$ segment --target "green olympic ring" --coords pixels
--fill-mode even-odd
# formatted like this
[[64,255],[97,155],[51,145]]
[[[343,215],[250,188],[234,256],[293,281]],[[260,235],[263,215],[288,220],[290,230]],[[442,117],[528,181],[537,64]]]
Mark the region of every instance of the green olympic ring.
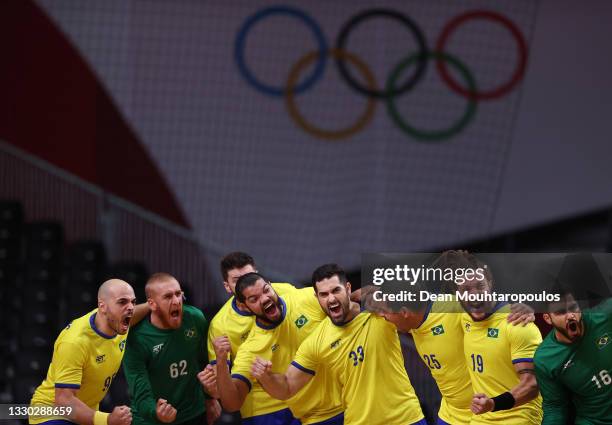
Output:
[[[467,99],[467,104],[463,116],[455,123],[446,129],[434,131],[429,131],[416,128],[405,121],[400,114],[398,110],[393,96],[387,96],[386,101],[387,109],[392,119],[399,128],[408,135],[412,136],[417,139],[425,141],[439,141],[444,140],[460,132],[469,122],[474,117],[477,107],[477,102],[475,98],[471,97]],[[447,62],[461,74],[465,81],[470,92],[475,93],[477,89],[475,81],[472,75],[466,66],[453,56],[446,53],[436,52],[426,52],[426,59],[434,59]],[[402,71],[414,63],[419,59],[421,54],[417,53],[410,56],[398,64],[391,73],[387,81],[386,88],[386,92],[392,92],[399,77]]]

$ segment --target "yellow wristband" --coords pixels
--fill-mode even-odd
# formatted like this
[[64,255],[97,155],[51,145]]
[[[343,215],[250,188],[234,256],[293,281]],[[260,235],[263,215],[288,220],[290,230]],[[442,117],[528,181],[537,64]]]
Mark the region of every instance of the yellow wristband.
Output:
[[109,413],[107,413],[99,411],[95,411],[93,421],[94,425],[107,425]]

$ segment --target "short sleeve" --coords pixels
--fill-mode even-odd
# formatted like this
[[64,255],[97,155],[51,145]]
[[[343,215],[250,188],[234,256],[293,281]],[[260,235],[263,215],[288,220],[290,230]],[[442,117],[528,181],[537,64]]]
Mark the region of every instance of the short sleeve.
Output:
[[233,362],[231,374],[232,378],[240,379],[246,383],[250,389],[254,380],[251,375],[251,366],[256,356],[261,354],[264,350],[256,348],[262,346],[263,343],[265,346],[265,341],[257,337],[266,336],[263,335],[251,333],[245,342],[240,346]]
[[213,341],[216,338],[221,335],[217,328],[215,319],[214,317],[210,324],[208,331],[207,344],[208,358],[209,362],[213,364],[216,363],[216,354],[214,350]]
[[534,355],[536,350],[541,343],[542,339],[539,329],[532,322],[526,326],[514,326],[510,325],[506,328],[509,336],[512,362],[514,364],[522,362],[533,362]]
[[315,375],[317,366],[319,364],[318,353],[318,345],[317,343],[318,339],[316,334],[312,334],[305,339],[298,349],[291,364],[295,367],[303,371],[312,375]]
[[84,345],[71,342],[62,342],[59,345],[53,357],[52,362],[54,365],[56,373],[55,388],[71,388],[76,389],[80,388],[84,366],[86,361],[86,351]]

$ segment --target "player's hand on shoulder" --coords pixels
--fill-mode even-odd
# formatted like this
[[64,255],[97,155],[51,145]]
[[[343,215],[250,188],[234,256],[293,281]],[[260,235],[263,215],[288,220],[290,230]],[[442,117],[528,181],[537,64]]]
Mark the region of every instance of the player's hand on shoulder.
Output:
[[156,415],[159,421],[165,423],[171,423],[176,419],[177,411],[173,406],[164,399],[159,398],[157,402],[156,411]]
[[108,418],[108,425],[130,425],[132,421],[131,409],[127,406],[116,406],[110,414]]
[[478,393],[473,396],[471,407],[471,411],[475,414],[482,414],[486,413],[490,411],[494,408],[494,401],[482,393]]
[[219,395],[217,389],[216,372],[216,368],[209,364],[205,368],[197,374],[198,379],[206,391],[211,397],[215,398],[219,398]]
[[226,362],[228,354],[231,352],[231,344],[228,336],[224,335],[218,337],[213,340],[213,345],[216,356],[219,362],[221,358]]
[[217,400],[213,399],[209,399],[205,401],[206,409],[206,413],[207,425],[212,425],[221,415],[222,409],[220,404]]
[[535,321],[534,309],[528,305],[521,303],[510,304],[510,309],[511,313],[508,315],[507,320],[510,324],[515,325],[521,324],[524,326]]
[[251,375],[256,379],[266,378],[264,377],[271,372],[272,366],[272,362],[268,360],[262,359],[261,357],[257,356],[253,362],[251,368]]

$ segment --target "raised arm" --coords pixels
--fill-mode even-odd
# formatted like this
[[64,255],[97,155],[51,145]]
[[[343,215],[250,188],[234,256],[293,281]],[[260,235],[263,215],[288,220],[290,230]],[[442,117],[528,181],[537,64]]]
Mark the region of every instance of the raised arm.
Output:
[[520,380],[518,384],[513,388],[510,391],[515,400],[514,407],[522,405],[536,398],[539,393],[539,389],[535,374],[533,362],[519,362],[514,364],[514,368],[518,375]]
[[142,304],[137,304],[134,309],[133,315],[130,322],[130,325],[133,326],[137,324],[145,318],[150,312],[150,308],[148,304],[149,303],[140,303]]
[[116,407],[111,414],[93,410],[77,397],[77,393],[81,386],[83,370],[88,359],[89,354],[84,345],[77,342],[61,342],[53,356],[52,361],[55,365],[57,371],[55,379],[55,404],[59,406],[64,406],[72,408],[70,415],[70,420],[81,425],[90,425],[102,423],[112,425],[129,425],[131,421],[131,412],[129,407],[124,406]]
[[534,309],[528,305],[521,303],[510,304],[511,313],[507,317],[507,321],[511,324],[516,325],[521,324],[524,326],[535,321]]
[[471,409],[474,414],[483,414],[491,411],[508,410],[526,403],[532,400],[538,396],[539,391],[532,362],[521,362],[514,365],[520,379],[519,383],[508,392],[503,393],[491,398],[485,394],[481,393],[474,394],[472,402]]
[[238,411],[242,406],[247,395],[250,390],[250,381],[245,377],[231,377],[228,362],[228,356],[231,351],[230,339],[226,336],[222,336],[214,339],[213,344],[216,356],[216,376],[219,399],[224,409],[230,412]]
[[292,364],[290,364],[285,374],[271,373],[272,364],[270,361],[257,357],[253,363],[251,370],[252,376],[258,380],[266,392],[276,399],[283,400],[287,400],[293,396],[308,383],[314,374],[314,372],[303,368],[299,368]]

